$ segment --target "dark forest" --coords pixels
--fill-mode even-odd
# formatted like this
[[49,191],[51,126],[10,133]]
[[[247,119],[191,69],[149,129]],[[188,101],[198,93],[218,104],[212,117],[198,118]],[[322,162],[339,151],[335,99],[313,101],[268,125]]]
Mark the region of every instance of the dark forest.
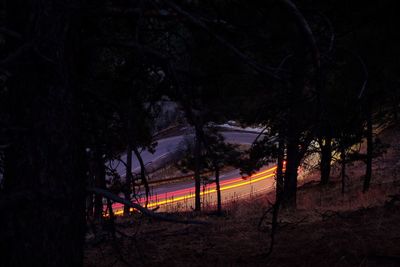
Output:
[[203,0],[0,0],[0,266],[342,266],[400,266],[400,117],[400,37],[397,1],[293,0]]

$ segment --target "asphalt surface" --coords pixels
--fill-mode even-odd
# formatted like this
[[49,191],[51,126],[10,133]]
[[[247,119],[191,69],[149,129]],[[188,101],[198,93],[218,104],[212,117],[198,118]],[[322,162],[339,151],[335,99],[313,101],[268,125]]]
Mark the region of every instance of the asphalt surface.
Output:
[[[274,176],[276,167],[272,164],[265,167],[257,173],[250,177],[245,178],[241,177],[238,170],[235,170],[220,176],[222,202],[224,203],[241,199],[253,195],[272,190],[275,183]],[[151,187],[151,194],[147,204],[148,208],[157,208],[158,211],[186,211],[194,208],[194,192],[195,190],[193,181],[182,181],[180,182],[160,185]],[[180,146],[185,138],[194,138],[191,136],[177,136],[164,139],[158,141],[158,145],[154,155],[144,150],[141,155],[147,166],[151,163],[166,157],[177,150]],[[251,144],[257,136],[257,133],[241,132],[224,132],[223,134],[227,142],[239,144]],[[202,185],[201,199],[203,207],[215,207],[217,200],[217,196],[214,183]],[[112,205],[116,214],[122,214],[123,205],[119,204]],[[136,201],[144,206],[147,203],[143,194]],[[140,168],[136,161],[133,165],[133,170],[136,171]],[[124,166],[121,166],[121,175],[125,172]]]
[[[165,159],[175,152],[181,147],[183,146],[185,139],[193,139],[193,134],[189,135],[184,135],[166,138],[157,141],[157,145],[156,150],[153,154],[146,150],[141,152],[141,156],[146,167],[149,168],[153,165],[157,164],[157,162]],[[259,133],[241,132],[221,132],[227,142],[239,144],[250,144],[254,141],[258,134]],[[112,161],[111,164],[117,171],[123,178],[126,171],[125,165],[117,161]],[[132,169],[133,173],[139,173],[140,167],[138,160],[134,157],[132,164]],[[120,157],[122,161],[126,162],[126,154]]]
[[[275,179],[274,181],[276,167],[273,164],[264,168],[250,177],[244,178],[240,176],[237,170],[228,173],[221,176],[221,196],[223,204],[228,202],[237,201],[244,198],[264,192],[273,190],[275,185]],[[152,188],[152,193],[148,201],[148,208],[171,212],[182,211],[189,211],[194,209],[194,189],[193,182],[185,182],[163,185]],[[202,206],[205,207],[215,208],[217,201],[217,195],[214,183],[202,186],[201,198]],[[113,207],[116,214],[122,214],[123,205],[116,203]],[[145,207],[146,201],[145,197],[140,197],[137,202]]]

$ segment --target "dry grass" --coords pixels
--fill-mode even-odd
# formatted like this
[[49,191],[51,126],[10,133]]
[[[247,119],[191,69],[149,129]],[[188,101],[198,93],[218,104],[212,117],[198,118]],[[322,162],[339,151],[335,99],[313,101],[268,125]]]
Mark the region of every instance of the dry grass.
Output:
[[317,186],[319,179],[319,173],[317,172],[308,175],[304,185],[298,190],[298,208],[306,210],[317,210],[322,212],[327,210],[340,211],[349,211],[378,206],[383,205],[389,195],[400,193],[400,129],[394,128],[382,132],[379,137],[383,142],[391,145],[386,153],[373,160],[373,168],[371,186],[370,190],[362,194],[363,178],[365,171],[365,164],[361,162],[357,162],[347,165],[347,171],[348,177],[346,180],[345,194],[341,193],[340,171],[338,167],[334,167],[332,173],[331,182],[328,186],[324,187]]
[[86,266],[248,266],[399,266],[400,244],[400,231],[398,227],[398,222],[400,218],[399,207],[379,207],[344,213],[327,212],[320,214],[312,212],[298,211],[294,213],[283,212],[280,217],[281,222],[278,230],[276,247],[274,251],[269,257],[265,256],[269,243],[269,227],[265,223],[260,230],[257,226],[266,203],[260,199],[252,203],[235,203],[227,210],[227,214],[223,217],[200,215],[200,217],[212,222],[211,226],[180,225],[143,220],[141,226],[128,224],[127,221],[119,221],[124,226],[119,229],[126,234],[135,238],[120,237],[113,241],[109,239],[96,246],[88,246]]
[[349,176],[345,196],[340,193],[340,183],[334,173],[334,179],[328,187],[322,188],[315,182],[316,178],[310,175],[299,190],[298,197],[298,209],[294,211],[281,211],[274,252],[268,258],[265,254],[269,245],[270,219],[268,215],[261,228],[257,227],[261,216],[268,206],[268,198],[273,199],[273,194],[261,197],[253,197],[247,200],[233,201],[225,206],[225,215],[220,217],[207,213],[195,215],[188,213],[180,213],[175,216],[189,217],[193,216],[212,223],[208,226],[180,225],[154,221],[138,217],[127,219],[119,218],[118,229],[127,236],[117,235],[116,241],[109,238],[97,243],[87,242],[85,265],[90,266],[400,266],[400,204],[385,205],[389,195],[400,193],[398,174],[400,170],[400,149],[397,138],[398,130],[382,132],[381,138],[392,145],[387,154],[374,162],[373,181],[370,191],[365,194],[361,193],[363,164],[355,164],[349,167]]

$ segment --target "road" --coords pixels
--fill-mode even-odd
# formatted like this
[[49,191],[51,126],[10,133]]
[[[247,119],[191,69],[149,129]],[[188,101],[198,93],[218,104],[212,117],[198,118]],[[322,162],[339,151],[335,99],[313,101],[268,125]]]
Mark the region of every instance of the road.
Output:
[[[220,178],[222,202],[225,203],[231,201],[235,201],[241,198],[267,191],[272,190],[275,182],[274,177],[276,168],[273,164],[265,167],[257,173],[244,179],[240,175],[238,170],[223,174]],[[194,180],[153,186],[151,189],[151,195],[148,201],[147,207],[152,209],[157,208],[157,211],[182,211],[194,209]],[[156,152],[152,154],[148,152],[142,152],[142,157],[146,163],[154,161],[176,151],[183,140],[185,136],[177,136],[159,140]],[[245,132],[223,132],[227,142],[241,144],[251,144],[258,134]],[[217,199],[216,193],[215,183],[202,186],[201,198],[203,207],[215,207]],[[115,214],[119,215],[123,213],[123,205],[116,203],[113,207]],[[146,201],[143,196],[136,201],[144,207]],[[133,170],[139,167],[134,165]],[[121,172],[125,171],[122,168]]]
[[[245,179],[241,177],[237,171],[226,174],[221,177],[221,189],[222,203],[232,202],[253,195],[272,190],[274,187],[275,181],[274,179],[276,167],[274,166],[269,166],[257,173]],[[194,190],[193,181],[175,184],[171,184],[153,188],[153,193],[149,199],[147,207],[152,209],[157,208],[157,211],[162,211],[171,212],[192,210],[194,207]],[[204,185],[201,194],[201,199],[203,207],[215,207],[217,200],[215,183]],[[123,205],[119,203],[112,205],[116,215],[119,215],[123,213]],[[138,200],[139,204],[145,206],[145,198],[143,197]]]
[[[155,153],[153,154],[147,151],[142,151],[141,156],[143,160],[146,167],[156,164],[156,162],[166,158],[170,155],[177,151],[180,146],[182,145],[186,138],[191,139],[193,138],[193,133],[188,135],[184,135],[171,137],[163,139],[157,141],[157,145]],[[251,144],[254,140],[257,137],[258,133],[246,132],[221,132],[227,142],[239,144]],[[125,166],[117,161],[114,161],[110,163],[117,171],[121,176],[125,176]],[[135,157],[132,163],[132,171],[137,174],[140,170],[139,162]],[[126,162],[126,154],[121,157],[122,161]]]

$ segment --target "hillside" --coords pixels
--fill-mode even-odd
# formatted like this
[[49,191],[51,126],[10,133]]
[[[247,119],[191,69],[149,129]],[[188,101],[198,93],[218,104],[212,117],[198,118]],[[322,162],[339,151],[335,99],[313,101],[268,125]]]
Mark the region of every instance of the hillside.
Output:
[[[399,128],[389,128],[378,135],[382,142],[390,145],[386,153],[374,160],[373,181],[369,192],[362,194],[362,176],[364,165],[356,162],[347,168],[349,176],[345,194],[341,194],[341,187],[337,171],[332,174],[332,182],[325,188],[321,188],[316,181],[317,174],[310,174],[303,186],[298,189],[298,208],[294,211],[281,211],[274,250],[270,256],[266,255],[270,240],[270,213],[259,226],[259,222],[273,195],[272,191],[268,196],[254,197],[245,201],[231,203],[225,207],[226,212],[223,217],[216,217],[210,212],[197,215],[197,219],[209,221],[210,226],[181,225],[155,221],[137,216],[127,219],[119,219],[117,227],[118,231],[116,240],[107,235],[101,240],[87,242],[85,262],[86,266],[267,266],[400,266],[400,229],[397,224],[400,219],[400,179],[398,175],[400,168]],[[184,217],[193,215],[188,214],[175,214]]]

